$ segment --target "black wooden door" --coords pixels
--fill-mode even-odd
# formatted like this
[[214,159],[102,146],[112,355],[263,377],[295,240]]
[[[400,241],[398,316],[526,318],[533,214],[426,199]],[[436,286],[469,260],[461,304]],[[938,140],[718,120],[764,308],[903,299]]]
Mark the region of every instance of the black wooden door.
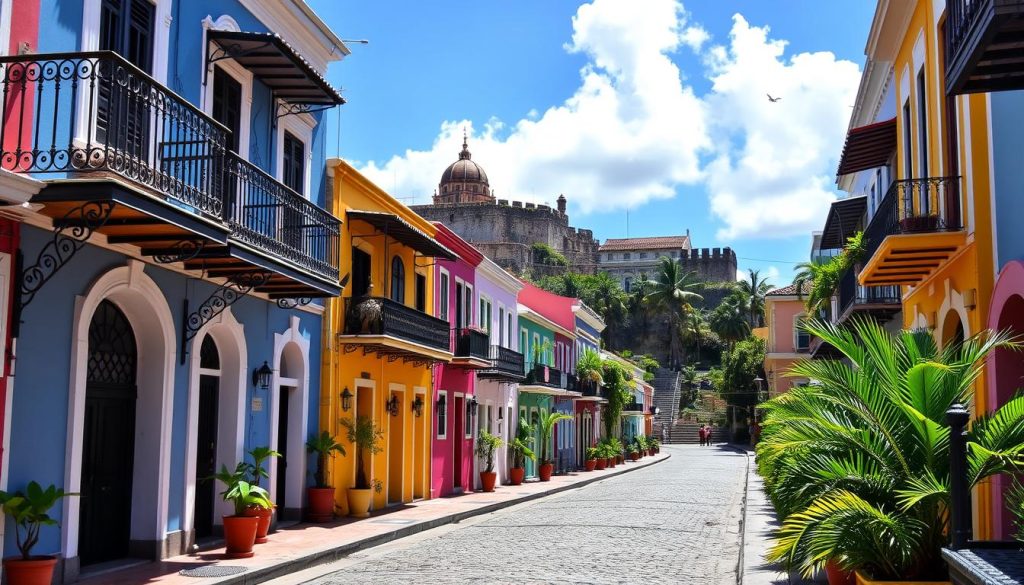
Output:
[[352,294],[353,298],[358,298],[366,295],[369,291],[371,280],[371,259],[370,255],[353,246],[352,251]]
[[[139,82],[143,79],[133,72],[119,71],[108,63],[98,68],[99,78],[97,112],[97,140],[113,149],[123,151],[140,158],[147,158],[150,116],[150,95],[147,87]],[[146,0],[102,0],[101,5],[99,49],[116,52],[147,74],[152,74],[155,9],[153,3]]]
[[[282,175],[284,184],[300,195],[304,195],[305,159],[305,144],[290,133],[285,132],[283,142],[283,171]],[[304,224],[304,216],[302,212],[300,202],[295,201],[283,206],[283,241],[294,250],[305,251],[303,230]]]
[[85,408],[81,501],[79,532],[79,552],[81,564],[86,565],[126,557],[128,553],[130,536],[135,423],[137,352],[133,330],[123,313],[109,301],[104,301],[97,308],[89,328],[89,354]]
[[194,525],[196,538],[211,537],[214,519],[214,506],[215,482],[210,478],[216,471],[218,404],[219,377],[203,375],[200,379],[199,388],[199,409],[197,435],[196,468],[196,489],[194,515]]
[[277,444],[275,450],[282,455],[277,460],[276,489],[276,502],[283,508],[286,501],[286,471],[288,463],[288,433],[290,388],[282,386],[280,388],[278,418],[278,431]]
[[[216,66],[213,79],[214,84],[212,106],[212,116],[230,130],[227,144],[228,150],[239,153],[240,141],[242,87],[236,80]],[[220,183],[219,187],[224,201],[224,217],[243,223],[244,219],[238,217],[236,202],[238,194],[237,169],[233,167],[234,162],[217,157],[213,163],[218,166],[214,172],[215,179],[219,177]]]

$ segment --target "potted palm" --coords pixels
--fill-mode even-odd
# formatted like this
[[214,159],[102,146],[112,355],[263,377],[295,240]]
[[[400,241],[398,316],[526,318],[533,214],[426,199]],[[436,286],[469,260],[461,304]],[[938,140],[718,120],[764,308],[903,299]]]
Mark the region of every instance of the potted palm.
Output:
[[335,489],[326,482],[327,462],[337,454],[346,455],[345,450],[330,433],[325,430],[318,435],[312,434],[305,445],[308,454],[316,454],[316,466],[314,474],[314,486],[307,488],[309,507],[307,515],[308,520],[312,522],[328,522],[333,518],[335,497]]
[[609,447],[609,452],[610,460],[613,465],[616,463],[624,463],[623,453],[624,449],[622,442],[617,437],[611,437],[607,439]]
[[630,461],[636,462],[639,458],[639,445],[635,439],[629,443],[629,455]]
[[571,420],[572,417],[566,414],[557,412],[550,412],[540,420],[541,442],[541,462],[538,468],[538,474],[540,481],[550,481],[553,470],[553,461],[549,458],[551,440],[555,426],[559,422],[565,420]]
[[660,453],[660,449],[661,443],[659,439],[655,438],[649,438],[648,441],[649,450],[651,455],[655,455]]
[[589,472],[595,470],[597,465],[597,460],[599,451],[597,447],[588,447],[585,452],[585,470]]
[[605,456],[607,460],[606,465],[609,468],[615,468],[618,462],[617,459],[617,453],[613,437],[605,440]]
[[366,472],[364,460],[365,456],[372,456],[382,451],[383,431],[367,416],[360,415],[352,419],[344,419],[340,422],[346,429],[347,440],[356,447],[357,468],[356,485],[348,489],[349,514],[355,517],[368,517],[373,492],[380,493],[382,489],[382,483],[375,479],[371,480]]
[[576,367],[576,374],[581,383],[592,388],[596,387],[603,382],[602,371],[602,360],[598,352],[588,348],[583,351],[578,359]]
[[[247,452],[253,462],[247,465],[251,485],[260,486],[262,478],[269,478],[269,472],[264,465],[271,457],[281,457],[280,453],[267,447],[257,447]],[[266,507],[258,505],[249,506],[245,514],[259,518],[255,542],[256,544],[266,543],[275,505],[273,503]]]
[[511,440],[508,445],[512,458],[512,465],[509,471],[509,478],[511,485],[518,485],[522,484],[525,477],[525,463],[527,459],[536,460],[536,456],[532,449],[534,429],[525,419],[520,418],[518,424],[516,437]]
[[42,526],[55,526],[58,522],[49,516],[49,510],[63,498],[74,495],[52,485],[44,489],[37,482],[31,481],[24,490],[11,493],[0,491],[0,505],[4,511],[14,522],[17,547],[21,556],[3,559],[3,568],[7,583],[11,585],[49,585],[52,581],[54,569],[57,561],[57,556],[32,556],[32,550],[38,542]]
[[271,508],[272,504],[265,489],[248,482],[249,465],[241,461],[232,472],[223,463],[220,471],[212,477],[224,484],[225,489],[221,494],[223,500],[232,504],[234,508],[234,515],[224,516],[223,521],[226,545],[226,555],[230,558],[246,558],[252,556],[259,522],[258,517],[247,514],[247,510],[251,507]]
[[494,469],[494,451],[504,443],[499,437],[494,435],[485,430],[481,430],[476,445],[476,455],[485,460],[485,469],[480,472],[480,476],[483,492],[494,492],[497,475]]

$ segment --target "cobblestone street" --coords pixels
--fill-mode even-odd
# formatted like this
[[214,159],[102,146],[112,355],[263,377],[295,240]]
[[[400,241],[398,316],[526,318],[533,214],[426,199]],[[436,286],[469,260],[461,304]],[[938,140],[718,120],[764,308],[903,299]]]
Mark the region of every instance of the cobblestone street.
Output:
[[[361,552],[327,567],[337,572],[308,577],[318,585],[349,583],[698,583],[702,585],[735,585],[738,558],[740,518],[747,457],[724,448],[701,448],[694,446],[666,446],[673,457],[662,463],[585,487]],[[282,582],[303,583],[307,577],[296,575]]]

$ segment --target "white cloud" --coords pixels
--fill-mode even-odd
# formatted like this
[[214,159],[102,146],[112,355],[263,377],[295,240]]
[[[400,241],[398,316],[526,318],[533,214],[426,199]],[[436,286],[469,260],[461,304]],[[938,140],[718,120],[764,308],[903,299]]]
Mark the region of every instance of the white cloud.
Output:
[[[719,239],[804,234],[819,223],[832,197],[831,180],[859,78],[857,65],[836,59],[831,53],[802,53],[785,58],[785,42],[769,38],[768,29],[751,26],[737,14],[726,45],[710,45],[710,34],[674,0],[646,0],[641,6],[619,0],[596,0],[580,7],[573,19],[573,35],[565,50],[587,56],[576,91],[565,102],[540,112],[532,110],[514,124],[491,118],[481,129],[468,121],[444,121],[429,151],[409,150],[384,162],[370,161],[360,170],[397,196],[427,203],[443,170],[457,157],[464,127],[469,132],[472,155],[486,170],[498,198],[554,203],[559,193],[565,193],[574,212],[607,212],[675,196],[678,186],[702,186],[708,194],[711,211],[722,223]],[[684,46],[700,54],[704,70],[686,73],[705,76],[711,83],[711,91],[698,97],[671,57]],[[769,103],[765,93],[782,96],[781,102]]]

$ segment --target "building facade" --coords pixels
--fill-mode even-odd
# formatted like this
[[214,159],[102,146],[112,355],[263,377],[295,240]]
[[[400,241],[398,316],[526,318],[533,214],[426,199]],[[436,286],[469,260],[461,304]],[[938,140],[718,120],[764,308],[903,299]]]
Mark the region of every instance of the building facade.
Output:
[[768,393],[770,398],[786,392],[797,385],[806,384],[807,380],[790,376],[790,368],[799,361],[810,358],[811,339],[808,333],[801,329],[801,323],[808,318],[804,303],[810,288],[809,283],[804,283],[802,294],[798,295],[795,284],[775,289],[765,294],[765,316],[767,324],[766,349],[764,368],[767,377]]

